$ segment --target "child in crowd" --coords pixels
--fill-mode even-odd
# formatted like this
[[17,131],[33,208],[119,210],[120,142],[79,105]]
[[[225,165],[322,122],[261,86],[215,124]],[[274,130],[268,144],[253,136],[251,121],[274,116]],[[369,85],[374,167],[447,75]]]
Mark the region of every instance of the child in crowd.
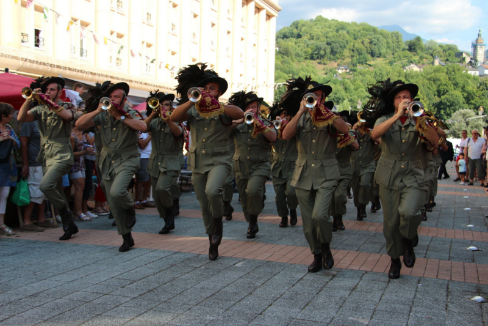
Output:
[[465,185],[466,169],[466,162],[464,158],[464,153],[460,153],[459,155],[459,159],[456,164],[459,168],[459,173],[461,180],[461,185]]

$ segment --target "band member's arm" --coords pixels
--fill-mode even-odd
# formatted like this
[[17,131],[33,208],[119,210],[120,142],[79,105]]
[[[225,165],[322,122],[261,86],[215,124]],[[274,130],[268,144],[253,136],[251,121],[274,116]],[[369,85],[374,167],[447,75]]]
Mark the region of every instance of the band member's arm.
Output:
[[152,138],[151,135],[148,135],[146,138],[146,139],[139,138],[138,143],[138,144],[141,149],[145,149],[148,145]]
[[232,105],[224,105],[224,114],[228,116],[233,120],[236,120],[240,119],[244,117],[244,113],[243,110],[236,106]]
[[[141,119],[131,119],[127,118],[121,121],[126,124],[126,125],[136,131],[145,132],[147,131],[147,126],[143,120]],[[120,120],[121,120],[122,115],[120,113],[111,111],[113,112],[110,112],[115,119]]]
[[349,127],[347,123],[341,119],[335,119],[333,122],[333,127],[335,127],[338,132],[343,134],[347,134],[349,131]]
[[[358,142],[356,139],[354,142],[349,145],[354,149],[352,150],[359,150],[360,147]],[[337,118],[336,120],[338,120]]]
[[144,121],[147,126],[149,126],[150,123],[157,115],[158,114],[157,111],[153,110],[152,112]]
[[393,125],[403,114],[403,113],[399,114],[397,112],[394,116],[387,120],[375,126],[372,132],[371,133],[371,137],[375,142],[379,142],[384,134],[390,129]]
[[432,144],[437,144],[439,140],[439,137],[438,132],[437,132],[429,125],[427,125],[427,128],[425,132],[424,133],[424,137]]
[[91,128],[95,126],[94,118],[103,111],[102,106],[104,104],[99,104],[99,107],[95,110],[89,113],[83,115],[76,121],[75,126],[80,129],[82,130],[86,130]]
[[439,137],[443,137],[446,138],[446,134],[444,130],[440,128],[439,129],[438,127],[436,131]]
[[274,129],[270,129],[268,132],[264,133],[263,134],[266,139],[271,143],[274,143],[277,139],[277,134],[275,129],[273,128]]
[[74,112],[71,110],[70,110],[63,108],[62,110],[58,111],[53,111],[64,120],[66,121],[70,121],[74,119]]
[[32,102],[31,99],[26,99],[21,107],[21,108],[18,114],[17,119],[20,122],[30,122],[35,120],[34,117],[34,115],[29,110]]
[[28,177],[29,173],[28,155],[28,151],[29,137],[20,136],[21,144],[21,152],[23,164],[22,169],[22,176],[24,177]]
[[179,125],[175,123],[170,120],[166,121],[166,122],[170,128],[172,132],[175,137],[179,137],[183,134],[183,130]]
[[193,102],[189,101],[188,101],[184,103],[175,108],[170,117],[170,121],[178,123],[179,122],[187,121],[189,118],[188,112],[194,104]]

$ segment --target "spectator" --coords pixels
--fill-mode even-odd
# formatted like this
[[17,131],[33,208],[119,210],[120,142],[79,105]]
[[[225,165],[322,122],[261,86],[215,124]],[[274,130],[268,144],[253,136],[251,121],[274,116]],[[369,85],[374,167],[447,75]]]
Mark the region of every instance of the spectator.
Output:
[[18,149],[20,146],[20,142],[12,127],[8,123],[12,120],[14,109],[12,105],[5,103],[0,103],[0,233],[7,235],[13,235],[15,234],[12,229],[5,225],[4,220],[8,196],[9,195],[10,187],[16,187],[17,177],[17,169],[12,149]]
[[461,180],[461,185],[465,185],[466,169],[467,164],[466,163],[464,157],[464,153],[460,153],[458,158],[459,158],[456,164],[458,167],[459,173]]
[[[466,147],[467,139],[468,139],[467,134],[467,130],[462,130],[461,134],[462,136],[460,143],[459,142],[460,153],[464,153],[464,148]],[[458,169],[459,169],[458,165],[456,165],[457,178],[454,180],[455,182],[461,180]],[[466,176],[468,176],[468,170],[466,172]],[[468,169],[468,165],[466,163],[466,168]],[[467,157],[465,157],[465,161],[467,161]],[[459,159],[459,156],[458,157]]]
[[66,95],[69,99],[76,109],[83,107],[84,107],[84,102],[82,98],[81,97],[85,91],[85,86],[81,83],[75,83],[72,90],[65,90]]
[[473,181],[475,176],[475,171],[476,171],[482,187],[484,186],[485,172],[483,168],[482,159],[482,151],[485,150],[486,151],[485,141],[483,138],[479,138],[480,134],[475,128],[472,132],[472,137],[468,138],[466,142],[466,146],[464,148],[464,155],[468,160],[468,165],[469,177],[470,181],[467,185],[473,185]]
[[73,126],[70,138],[74,156],[74,164],[69,172],[69,176],[71,183],[75,188],[73,213],[76,221],[90,221],[93,220],[82,212],[82,203],[85,178],[85,172],[84,155],[93,153],[93,148],[86,148],[86,140],[81,130],[74,126]]
[[441,179],[443,174],[444,174],[444,179],[448,179],[450,177],[448,173],[447,174],[446,163],[449,161],[453,162],[454,156],[453,146],[450,141],[446,141],[445,144],[448,147],[441,147],[440,151],[440,155],[442,160],[442,162],[438,172],[438,177],[439,181]]
[[95,137],[94,139],[95,134],[92,132],[87,132],[83,134],[86,140],[86,149],[92,148],[93,152],[92,154],[88,154],[84,156],[85,168],[85,183],[83,192],[82,209],[83,214],[91,218],[95,218],[98,216],[88,210],[88,200],[92,191],[93,187],[93,171],[95,163],[96,158]]
[[149,158],[152,149],[151,142],[152,138],[150,134],[146,133],[141,133],[138,142],[139,147],[139,151],[141,155],[140,162],[140,168],[137,174],[137,178],[135,198],[134,208],[139,209],[144,209],[147,207],[155,207],[155,205],[147,202],[147,200],[150,191],[151,183],[148,170],[147,170]]
[[[29,186],[30,202],[31,203],[24,208],[24,224],[21,228],[21,231],[36,232],[44,231],[44,227],[58,227],[58,225],[45,220],[44,212],[45,208],[45,195],[40,191],[39,186],[43,176],[42,164],[38,163],[37,159],[40,149],[40,134],[37,121],[35,121],[22,123],[20,133],[22,160],[23,160],[22,175],[27,181]],[[31,215],[36,204],[38,213],[37,220],[37,226],[32,223]]]

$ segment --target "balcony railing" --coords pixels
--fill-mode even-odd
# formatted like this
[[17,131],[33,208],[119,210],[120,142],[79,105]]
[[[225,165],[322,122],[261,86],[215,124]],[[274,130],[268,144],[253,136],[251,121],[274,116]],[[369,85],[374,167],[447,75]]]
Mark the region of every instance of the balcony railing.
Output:
[[35,37],[35,47],[39,48],[43,48],[44,46],[44,38],[40,37]]
[[148,12],[147,15],[147,19],[146,17],[147,22],[151,22],[152,21],[152,17],[151,13]]
[[85,58],[87,57],[87,49],[80,49],[80,57]]
[[73,57],[76,53],[76,47],[75,46],[71,46],[71,54]]
[[117,10],[121,11],[122,9],[123,11],[123,1],[121,0],[117,0]]
[[27,44],[28,42],[28,34],[26,33],[21,33],[21,43],[23,44]]
[[122,58],[117,58],[116,61],[116,66],[121,66],[122,64]]

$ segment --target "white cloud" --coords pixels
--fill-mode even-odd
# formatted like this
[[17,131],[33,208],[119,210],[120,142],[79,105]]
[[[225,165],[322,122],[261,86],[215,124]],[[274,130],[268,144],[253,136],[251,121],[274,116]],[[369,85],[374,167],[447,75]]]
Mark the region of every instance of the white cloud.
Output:
[[453,40],[446,38],[440,38],[435,40],[436,42],[441,43],[454,44],[459,42],[459,40],[455,39],[457,40]]
[[331,19],[336,19],[336,20],[348,22],[357,21],[358,17],[359,17],[359,13],[352,9],[342,8],[327,8],[329,9],[324,9],[320,11],[320,15],[326,18]]

